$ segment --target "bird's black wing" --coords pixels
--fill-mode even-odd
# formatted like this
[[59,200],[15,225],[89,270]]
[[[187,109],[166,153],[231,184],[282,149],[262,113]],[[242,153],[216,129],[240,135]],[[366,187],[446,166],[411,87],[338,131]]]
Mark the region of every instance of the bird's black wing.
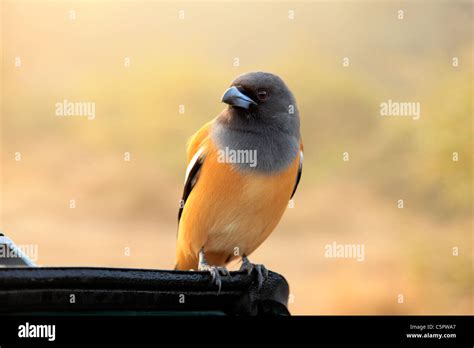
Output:
[[205,158],[204,151],[204,146],[198,150],[198,151],[193,157],[190,162],[187,168],[185,182],[182,197],[180,201],[178,216],[178,225],[187,199],[189,196],[198,179],[201,168]]
[[291,195],[290,200],[292,199],[296,191],[300,181],[302,173],[303,165],[303,152],[304,151],[300,150],[300,161],[298,170],[295,185],[293,191]]

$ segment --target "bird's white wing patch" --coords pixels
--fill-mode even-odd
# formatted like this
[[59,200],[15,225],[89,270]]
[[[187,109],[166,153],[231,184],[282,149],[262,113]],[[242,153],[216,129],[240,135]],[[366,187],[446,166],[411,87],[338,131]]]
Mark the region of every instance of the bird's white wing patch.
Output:
[[205,145],[198,150],[192,158],[186,169],[186,174],[184,182],[186,183],[186,182],[191,171],[194,166],[204,151],[205,149]]

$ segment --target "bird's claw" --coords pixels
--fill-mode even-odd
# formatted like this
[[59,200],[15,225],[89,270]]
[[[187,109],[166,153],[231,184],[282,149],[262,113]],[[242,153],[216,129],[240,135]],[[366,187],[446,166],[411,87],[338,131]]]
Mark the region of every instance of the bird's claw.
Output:
[[230,276],[230,272],[224,267],[219,266],[201,265],[200,264],[199,271],[206,271],[210,273],[212,277],[212,281],[218,288],[218,295],[220,294],[222,286],[222,280],[221,275],[224,276]]
[[268,273],[269,273],[266,267],[262,264],[253,264],[246,258],[244,258],[242,264],[240,268],[240,271],[246,271],[249,276],[255,268],[257,273],[258,285],[258,291],[260,291],[262,287],[263,283],[268,277]]
[[260,264],[255,264],[257,265],[254,265],[258,275],[258,290],[260,291],[261,288],[266,278],[268,278],[268,271],[264,265]]

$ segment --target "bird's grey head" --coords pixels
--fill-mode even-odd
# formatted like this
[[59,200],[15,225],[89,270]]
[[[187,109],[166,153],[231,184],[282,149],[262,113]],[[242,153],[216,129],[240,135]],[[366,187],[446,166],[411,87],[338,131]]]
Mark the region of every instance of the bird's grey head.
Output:
[[228,105],[222,116],[236,127],[262,126],[277,129],[299,137],[299,116],[295,99],[293,95],[282,79],[278,76],[267,72],[251,72],[239,76],[233,81],[222,97],[222,101]]
[[239,163],[234,166],[243,170],[254,170],[264,173],[273,173],[285,169],[294,161],[298,154],[300,143],[300,124],[298,110],[293,95],[281,78],[271,73],[259,72],[252,72],[241,75],[234,80],[222,97],[222,101],[228,105],[218,117],[213,127],[212,136],[221,151],[228,149],[233,150],[251,150],[256,154],[257,162],[252,164],[244,163]]

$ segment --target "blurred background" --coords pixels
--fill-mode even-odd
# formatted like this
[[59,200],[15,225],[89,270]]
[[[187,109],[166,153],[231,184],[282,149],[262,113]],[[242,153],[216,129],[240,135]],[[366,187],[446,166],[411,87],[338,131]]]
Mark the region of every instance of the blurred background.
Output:
[[[219,99],[232,80],[243,72],[262,70],[279,74],[294,92],[300,110],[305,151],[304,174],[293,204],[272,235],[250,258],[285,276],[290,284],[290,311],[294,314],[472,314],[472,133],[472,2],[224,2],[183,2],[123,1],[119,2],[3,1],[2,6],[2,36],[1,205],[0,229],[19,244],[38,244],[40,266],[103,266],[169,269],[174,266],[177,211],[184,178],[186,141],[195,131],[225,108]],[[421,118],[380,116],[380,103],[389,100],[421,103]],[[96,118],[56,116],[56,103],[66,100],[96,103]],[[365,245],[364,262],[349,258],[325,258],[325,246],[332,243]],[[350,160],[343,161],[343,153],[348,151]],[[453,161],[453,152],[458,152],[458,161]],[[404,201],[403,209],[398,208],[399,199]]]

